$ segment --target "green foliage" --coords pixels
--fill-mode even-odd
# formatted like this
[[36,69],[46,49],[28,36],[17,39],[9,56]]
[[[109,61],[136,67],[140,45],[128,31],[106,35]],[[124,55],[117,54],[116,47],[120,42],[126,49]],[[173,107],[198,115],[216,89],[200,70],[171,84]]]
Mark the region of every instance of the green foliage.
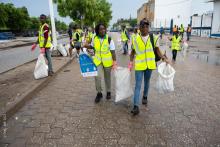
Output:
[[[40,25],[40,21],[38,17],[31,17],[29,16],[27,8],[25,7],[18,8],[14,7],[14,5],[10,3],[4,4],[5,3],[0,3],[0,28],[3,29],[9,29],[13,31],[20,32],[27,30],[38,30]],[[63,22],[56,20],[55,21],[56,27],[58,31],[59,31],[63,30],[64,32],[67,28],[67,25]],[[49,23],[50,22],[49,15],[48,18],[47,22]]]
[[15,8],[13,4],[5,4],[1,3],[0,6],[0,17],[1,15],[0,27],[2,28],[6,27],[12,30],[16,30],[21,31],[28,27],[29,23],[29,15],[26,7],[16,8]]
[[129,25],[129,27],[135,27],[137,24],[137,19],[135,18],[131,18],[129,19],[120,19],[115,23],[113,24],[113,28],[119,28],[123,25],[127,25],[125,26]]
[[56,30],[59,31],[66,31],[68,27],[65,23],[58,20],[55,20]]
[[28,29],[37,30],[38,30],[40,25],[40,21],[39,18],[35,17],[31,17],[30,20],[29,26]]
[[1,17],[0,22],[0,28],[5,28],[6,27],[6,23],[8,20],[8,14],[6,8],[3,3],[0,3],[0,19]]
[[55,3],[57,3],[57,7],[58,9],[59,15],[65,17],[65,16],[69,16],[71,18],[77,23],[88,25],[92,26],[94,22],[96,25],[97,23],[102,22],[106,24],[107,26],[109,23],[109,22],[112,18],[111,4],[105,0],[62,0],[54,0]]

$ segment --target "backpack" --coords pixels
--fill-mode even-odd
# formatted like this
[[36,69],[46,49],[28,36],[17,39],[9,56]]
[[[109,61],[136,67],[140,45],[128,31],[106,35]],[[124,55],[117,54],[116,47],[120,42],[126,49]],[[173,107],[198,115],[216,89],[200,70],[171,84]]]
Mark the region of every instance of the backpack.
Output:
[[158,54],[155,47],[154,42],[154,37],[152,33],[149,34],[151,44],[152,44],[153,49],[155,56],[155,62],[157,62],[161,60],[161,58]]

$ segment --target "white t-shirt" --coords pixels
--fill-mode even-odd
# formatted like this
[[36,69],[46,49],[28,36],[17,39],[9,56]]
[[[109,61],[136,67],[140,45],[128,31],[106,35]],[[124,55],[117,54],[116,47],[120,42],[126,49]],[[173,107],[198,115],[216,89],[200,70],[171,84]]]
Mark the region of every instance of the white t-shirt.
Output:
[[[145,36],[141,36],[141,37],[145,44],[147,43],[147,42],[149,38],[150,40],[149,35]],[[159,37],[156,43],[156,47],[159,47]]]
[[[110,50],[115,50],[115,45],[113,40],[111,38],[110,45],[109,46]],[[92,47],[94,47],[94,39],[93,37],[91,44]],[[100,38],[100,42],[102,43],[104,39]]]

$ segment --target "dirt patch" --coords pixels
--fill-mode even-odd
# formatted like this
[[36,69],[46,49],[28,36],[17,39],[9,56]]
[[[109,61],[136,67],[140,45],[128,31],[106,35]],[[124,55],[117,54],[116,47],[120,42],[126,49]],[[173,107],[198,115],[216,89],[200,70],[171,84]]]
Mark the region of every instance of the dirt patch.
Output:
[[37,82],[37,81],[34,80],[33,75],[33,71],[35,64],[35,62],[32,62],[24,65],[26,66],[22,68],[23,67],[16,68],[8,72],[1,74],[2,78],[0,80],[0,105],[1,109],[2,107],[7,105],[7,103],[9,103],[15,100],[16,98],[16,97],[20,96],[27,90],[29,86],[31,86]]

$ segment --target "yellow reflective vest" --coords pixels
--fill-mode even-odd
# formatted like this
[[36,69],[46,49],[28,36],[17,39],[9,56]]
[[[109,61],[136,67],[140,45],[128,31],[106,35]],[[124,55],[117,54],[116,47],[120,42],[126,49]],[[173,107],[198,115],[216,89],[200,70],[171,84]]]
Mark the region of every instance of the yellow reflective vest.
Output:
[[181,49],[180,46],[181,40],[181,36],[179,36],[176,38],[175,34],[172,38],[172,42],[171,49],[174,50],[180,50]]
[[132,47],[134,43],[134,41],[135,39],[137,34],[133,33],[131,36],[131,37]]
[[[136,55],[135,60],[135,70],[137,71],[149,69],[156,69],[155,55],[154,52],[150,39],[150,37],[149,36],[145,45],[145,43],[142,39],[142,37],[138,34],[137,34],[133,42],[134,42],[133,47],[135,51]],[[154,35],[154,42],[155,46],[158,39],[158,37]]]
[[126,30],[125,30],[121,32],[121,39],[123,42],[128,41],[128,38],[126,34]]
[[184,27],[181,27],[180,29],[180,33],[184,33]]
[[111,67],[113,65],[112,54],[111,55],[108,39],[108,35],[106,35],[102,41],[101,43],[101,38],[99,36],[95,36],[94,39],[94,43],[93,47],[94,45],[95,56],[93,56],[93,61],[96,66],[100,66],[98,65],[103,64],[104,67]]
[[[74,44],[75,42],[82,42],[82,37],[81,37],[81,33],[79,31],[76,31],[73,33],[73,40],[72,40],[72,44],[74,46]],[[79,40],[78,41],[76,36],[78,35],[79,36]],[[77,41],[76,41],[77,40]]]
[[94,36],[95,35],[91,32],[88,32],[90,40],[92,40]]
[[[47,23],[45,23],[41,26],[40,26],[38,39],[40,48],[43,48],[44,46],[44,40],[45,42],[44,33],[44,29],[43,31],[44,26],[48,26],[49,27]],[[49,31],[48,36],[47,42],[45,48],[50,48],[52,46],[51,39],[51,31]]]

